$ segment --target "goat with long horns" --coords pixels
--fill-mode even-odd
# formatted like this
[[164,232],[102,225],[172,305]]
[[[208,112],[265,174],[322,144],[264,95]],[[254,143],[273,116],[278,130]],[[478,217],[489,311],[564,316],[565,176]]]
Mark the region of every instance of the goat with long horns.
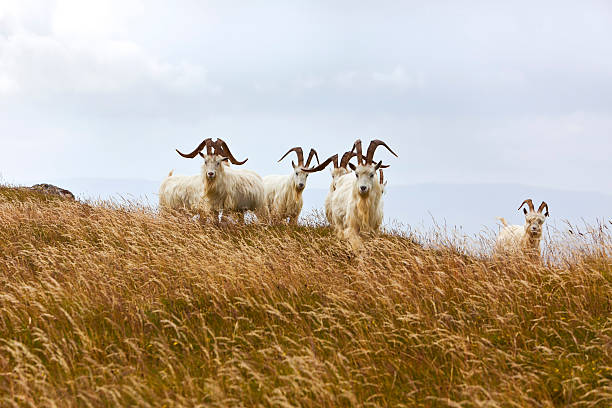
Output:
[[203,141],[191,153],[182,153],[177,149],[178,154],[186,158],[194,158],[199,155],[204,159],[201,169],[201,174],[192,176],[173,176],[172,171],[163,182],[160,188],[160,208],[184,209],[193,214],[197,213],[205,215],[212,212],[216,221],[220,212],[236,212],[243,216],[245,211],[263,212],[266,216],[263,195],[263,180],[258,174],[252,171],[229,167],[227,164],[243,165],[248,159],[240,161],[233,156],[226,142],[221,139],[214,141],[209,137]]
[[297,159],[297,164],[292,161],[292,172],[288,175],[270,175],[263,178],[264,188],[265,203],[272,218],[276,220],[288,220],[293,224],[297,223],[303,204],[302,192],[304,191],[309,172],[308,172],[310,164],[314,157],[319,164],[319,159],[316,150],[311,148],[306,162],[304,162],[304,154],[301,147],[292,147],[277,161],[280,162],[292,152],[295,152]]
[[383,219],[383,209],[382,196],[383,186],[375,176],[378,170],[383,167],[382,161],[375,163],[374,158],[374,153],[379,146],[383,146],[392,154],[397,157],[396,153],[392,151],[386,143],[380,140],[371,140],[365,158],[362,153],[362,142],[358,138],[353,145],[351,152],[355,152],[357,159],[357,165],[347,162],[353,172],[342,176],[336,181],[336,188],[328,194],[329,210],[326,206],[326,214],[330,223],[334,228],[338,236],[349,240],[354,249],[360,248],[361,244],[360,234],[378,231]]
[[[547,203],[543,201],[536,212],[532,199],[525,199],[517,210],[523,209],[525,217],[525,225],[509,225],[503,217],[497,217],[503,226],[496,241],[495,250],[496,255],[512,253],[522,253],[533,258],[539,258],[540,254],[540,243],[542,235],[542,230],[545,219],[549,216],[549,212]],[[523,208],[526,204],[529,209]]]

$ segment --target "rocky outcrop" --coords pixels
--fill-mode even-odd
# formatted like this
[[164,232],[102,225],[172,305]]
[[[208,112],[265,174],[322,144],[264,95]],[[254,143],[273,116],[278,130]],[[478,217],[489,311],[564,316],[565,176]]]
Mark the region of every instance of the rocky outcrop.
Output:
[[46,194],[55,195],[72,200],[75,200],[75,195],[68,190],[49,184],[44,183],[42,184],[38,184],[31,186],[33,187],[28,187],[28,189]]

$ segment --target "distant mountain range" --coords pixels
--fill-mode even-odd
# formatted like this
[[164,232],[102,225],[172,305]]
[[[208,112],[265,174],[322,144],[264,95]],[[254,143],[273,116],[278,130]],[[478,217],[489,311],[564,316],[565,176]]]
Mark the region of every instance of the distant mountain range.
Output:
[[[524,218],[517,208],[525,198],[532,198],[538,205],[543,199],[549,204],[551,216],[548,225],[563,229],[566,221],[581,224],[587,223],[593,224],[600,220],[609,221],[612,217],[612,196],[600,193],[557,190],[548,188],[509,184],[419,184],[403,186],[389,186],[384,197],[385,207],[385,223],[390,224],[402,223],[405,229],[428,230],[436,225],[445,227],[467,234],[473,234],[488,229],[497,229],[497,216],[502,216],[512,223],[523,223]],[[81,199],[120,199],[136,200],[156,206],[158,201],[157,192],[160,181],[128,179],[95,179],[76,178],[60,180],[42,180],[38,182],[49,182],[70,190]],[[304,210],[322,209],[327,189],[307,188],[304,194]]]

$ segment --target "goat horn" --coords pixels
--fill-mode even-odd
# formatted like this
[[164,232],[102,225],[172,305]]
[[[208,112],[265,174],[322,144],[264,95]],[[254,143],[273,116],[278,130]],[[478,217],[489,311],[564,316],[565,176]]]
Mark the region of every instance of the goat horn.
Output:
[[347,169],[346,168],[351,158],[356,156],[356,153],[352,149],[351,151],[344,153],[341,159],[339,167]]
[[295,147],[290,149],[277,161],[279,162],[283,160],[289,153],[293,151],[296,152],[298,160],[298,165],[300,166],[304,166],[304,160],[303,151],[301,147]]
[[215,145],[217,151],[216,153],[228,158],[232,164],[239,165],[241,165],[245,163],[248,159],[248,158],[243,161],[239,161],[233,156],[226,143],[226,142],[221,139],[217,138]]
[[396,157],[398,157],[398,155],[390,149],[388,145],[384,142],[380,140],[376,139],[370,142],[367,152],[366,159],[366,164],[372,164],[373,162],[373,158],[375,151],[377,147],[382,145],[383,146]]
[[359,166],[363,164],[362,143],[360,139],[357,139],[354,143],[353,147],[351,151],[351,152],[356,151],[357,158]]
[[546,209],[545,216],[548,216],[549,214],[548,206],[546,202],[543,201],[539,207],[538,210],[539,213],[543,213],[542,212],[544,208]]
[[180,155],[185,158],[194,158],[198,153],[202,151],[205,146],[209,146],[212,142],[212,138],[207,138],[199,144],[197,148],[193,151],[191,153],[185,154],[181,152],[177,149],[175,149],[179,155]]
[[531,212],[533,212],[535,211],[534,206],[532,200],[533,199],[527,199],[525,200],[524,200],[520,207],[517,209],[520,210],[526,203],[529,207]]
[[327,159],[323,162],[318,165],[318,166],[310,168],[306,168],[302,171],[309,173],[321,171],[331,163],[333,162],[335,168],[338,168],[338,154],[335,154]]
[[310,164],[313,157],[315,157],[317,161],[317,164],[320,164],[319,158],[317,153],[315,149],[313,148],[311,148],[306,163],[304,167],[308,168]]

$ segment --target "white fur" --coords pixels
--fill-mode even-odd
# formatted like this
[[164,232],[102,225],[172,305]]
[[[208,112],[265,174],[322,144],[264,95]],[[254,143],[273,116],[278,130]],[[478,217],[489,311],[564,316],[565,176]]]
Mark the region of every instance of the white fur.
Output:
[[340,167],[338,168],[333,168],[329,171],[331,171],[332,181],[330,185],[330,192],[334,191],[336,188],[336,184],[338,179],[343,176],[350,173],[351,172],[349,169]]
[[[330,225],[334,226],[334,222],[332,200],[333,193],[336,189],[337,184],[339,179],[343,176],[351,173],[350,169],[342,168],[331,168],[332,181],[330,185],[329,193],[326,197],[325,202],[325,211],[327,219]],[[384,194],[386,192],[387,182],[386,180],[381,186],[381,194]],[[382,201],[381,203],[381,212],[382,210]]]
[[[358,247],[360,243],[360,233],[376,232],[382,223],[383,217],[382,186],[377,179],[374,165],[359,165],[354,172],[339,177],[335,184],[335,190],[329,193],[326,202],[326,214],[331,224],[338,236],[349,240],[354,247]],[[367,194],[360,194],[360,186],[367,186]]]
[[[171,174],[163,181],[159,191],[160,199],[160,207],[176,209],[184,209],[192,213],[201,212],[213,212],[217,215],[220,210],[243,212],[247,210],[257,211],[264,206],[263,179],[256,173],[249,170],[238,169],[225,165],[225,161],[222,157],[215,155],[207,155],[201,168],[201,174],[192,176],[175,176]],[[211,171],[216,175],[212,178],[207,177],[207,173]]]
[[[263,178],[264,188],[265,203],[271,216],[277,219],[285,220],[288,218],[290,223],[296,223],[301,212],[303,204],[302,192],[306,185],[307,173],[303,172],[301,166],[296,166],[291,175],[271,175]],[[302,182],[303,188],[299,190],[298,186]]]
[[184,175],[172,175],[172,171],[163,181],[159,189],[159,204],[161,208],[180,210],[184,210],[190,213],[196,213],[204,190],[204,185],[202,181],[202,175],[182,176]]
[[495,255],[508,254],[522,254],[539,257],[540,255],[540,244],[542,233],[542,226],[545,220],[545,216],[537,212],[529,212],[525,215],[526,221],[525,225],[508,225],[504,218],[498,218],[503,225],[496,240],[494,251]]
[[337,183],[340,178],[350,173],[350,169],[340,167],[331,169],[332,182],[331,182],[328,194],[325,200],[325,209],[326,217],[332,228],[334,225],[333,209],[331,201],[333,194],[336,189]]

